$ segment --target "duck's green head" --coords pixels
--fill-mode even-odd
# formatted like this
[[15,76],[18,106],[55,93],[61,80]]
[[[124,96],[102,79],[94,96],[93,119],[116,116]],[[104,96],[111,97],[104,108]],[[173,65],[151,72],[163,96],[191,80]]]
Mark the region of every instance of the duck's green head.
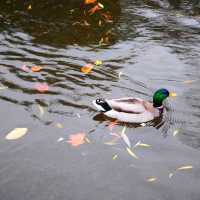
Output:
[[153,96],[153,103],[154,107],[159,107],[163,105],[163,101],[168,97],[170,96],[173,97],[171,96],[176,96],[176,94],[172,92],[170,92],[166,89],[160,89],[156,91]]

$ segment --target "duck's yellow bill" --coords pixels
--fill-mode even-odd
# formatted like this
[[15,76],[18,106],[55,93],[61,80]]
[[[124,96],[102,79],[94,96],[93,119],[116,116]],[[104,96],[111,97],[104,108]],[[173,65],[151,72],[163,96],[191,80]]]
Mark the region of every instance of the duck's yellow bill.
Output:
[[172,92],[170,92],[169,95],[171,97],[176,97],[178,95],[176,93]]

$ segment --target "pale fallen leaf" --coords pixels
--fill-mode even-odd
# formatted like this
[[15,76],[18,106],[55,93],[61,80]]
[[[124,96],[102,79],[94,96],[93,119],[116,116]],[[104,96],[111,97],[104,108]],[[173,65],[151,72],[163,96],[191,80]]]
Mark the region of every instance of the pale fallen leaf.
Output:
[[155,177],[149,177],[147,180],[147,182],[154,182],[158,179]]
[[193,166],[191,165],[185,165],[187,166],[182,166],[176,169],[177,170],[186,170],[193,169]]
[[139,147],[137,146],[142,147],[151,147],[151,145],[143,143],[142,144],[140,140],[138,143],[136,143],[135,147]]
[[78,113],[75,115],[79,118],[81,118],[80,114]]
[[131,144],[129,138],[128,137],[125,133],[126,129],[126,126],[124,126],[123,131],[122,129],[121,136],[122,138],[129,148],[131,148]]
[[12,131],[7,134],[5,138],[8,140],[14,140],[18,139],[22,137],[27,133],[28,129],[29,128],[16,128],[12,130]]
[[91,142],[88,137],[85,137],[85,141],[88,143],[92,143]]
[[179,129],[175,129],[177,130],[174,130],[173,135],[174,136],[175,136],[179,133]]
[[129,154],[136,159],[138,159],[138,157],[131,149],[127,147],[126,149]]
[[123,72],[119,72],[118,75],[119,80],[123,74]]
[[61,142],[65,140],[63,139],[65,138],[61,137],[59,138],[58,138],[57,142]]
[[191,84],[197,81],[195,80],[187,80],[182,83],[188,84]]
[[27,10],[31,10],[32,9],[32,5],[30,4],[27,8]]
[[173,173],[169,173],[169,178],[172,178],[174,174]]
[[113,146],[111,145],[116,145],[117,143],[115,142],[117,142],[119,138],[115,137],[117,138],[115,138],[108,142],[106,142],[103,144],[110,145]]
[[140,125],[143,127],[147,126],[146,125],[146,123],[141,123]]
[[55,127],[56,125],[56,127],[61,129],[65,127],[60,123],[56,123]]
[[118,155],[116,154],[111,158],[114,160],[116,160],[118,157]]
[[39,113],[40,111],[40,116],[43,116],[44,114],[44,108],[42,106],[38,105]]
[[0,86],[0,90],[4,90],[9,88],[7,87],[2,86],[1,88]]

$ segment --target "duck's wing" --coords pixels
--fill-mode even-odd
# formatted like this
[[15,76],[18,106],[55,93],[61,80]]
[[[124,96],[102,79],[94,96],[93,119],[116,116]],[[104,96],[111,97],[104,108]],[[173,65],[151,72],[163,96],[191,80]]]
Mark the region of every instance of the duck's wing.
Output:
[[125,98],[117,99],[107,100],[108,104],[112,107],[112,109],[118,112],[121,112],[138,114],[142,113],[146,111],[146,109],[144,105],[144,101],[142,99],[136,98],[129,97]]

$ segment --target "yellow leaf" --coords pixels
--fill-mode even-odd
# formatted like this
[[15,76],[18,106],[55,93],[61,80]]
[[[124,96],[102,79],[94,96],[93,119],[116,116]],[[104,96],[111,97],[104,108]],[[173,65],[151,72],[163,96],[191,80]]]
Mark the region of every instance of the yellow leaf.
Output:
[[129,148],[131,147],[131,144],[129,139],[127,135],[125,134],[126,126],[124,126],[123,131],[122,129],[121,136],[122,138]]
[[14,129],[10,132],[7,134],[5,138],[8,140],[14,140],[18,139],[22,137],[27,133],[28,129],[26,128],[16,128]]
[[155,177],[149,177],[147,180],[147,182],[154,182],[158,179]]
[[131,149],[127,147],[126,149],[129,154],[136,159],[138,159],[138,157]]
[[192,165],[188,165],[186,166],[182,166],[176,169],[179,170],[186,170],[193,169],[193,166]]
[[95,63],[95,65],[101,65],[102,63],[102,61],[100,60],[96,60]]
[[32,9],[32,5],[30,4],[27,9],[30,10]]
[[146,147],[151,147],[151,145],[143,143],[140,143],[135,146]]
[[115,160],[119,157],[118,156],[117,154],[113,156],[112,159]]

